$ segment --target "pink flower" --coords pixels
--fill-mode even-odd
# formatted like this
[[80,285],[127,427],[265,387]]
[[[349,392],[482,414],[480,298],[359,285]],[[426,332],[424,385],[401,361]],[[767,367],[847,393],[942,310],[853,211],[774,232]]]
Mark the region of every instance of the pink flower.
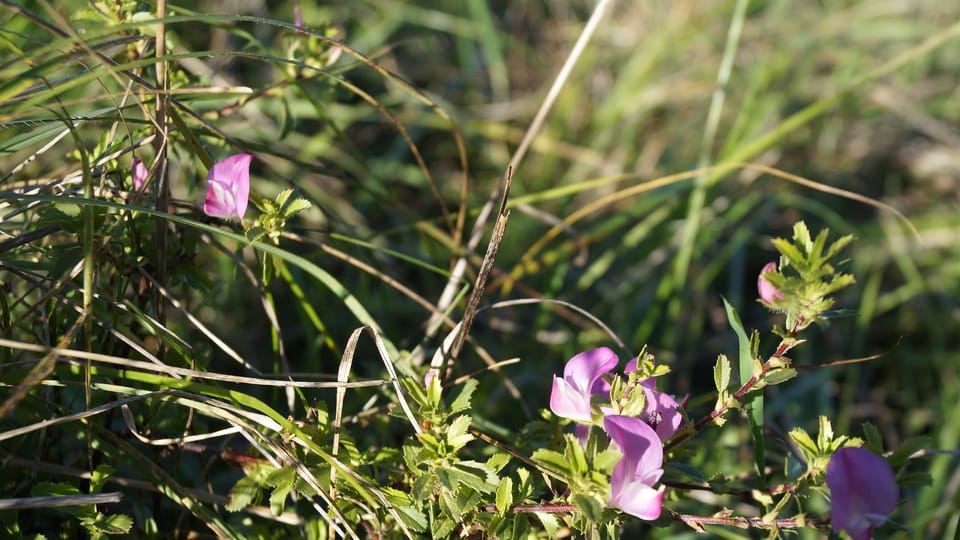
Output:
[[134,190],[140,190],[146,181],[148,174],[148,170],[144,163],[139,159],[133,156],[133,164],[131,173]]
[[609,383],[601,378],[619,363],[616,354],[608,348],[602,347],[577,354],[568,361],[564,369],[563,379],[554,376],[550,400],[550,407],[554,414],[582,422],[590,423],[592,418],[591,395],[609,393]]
[[[683,422],[683,418],[679,410],[680,405],[672,395],[656,390],[656,382],[652,377],[641,382],[641,386],[645,394],[646,404],[641,418],[654,428],[661,441],[665,441],[672,437],[679,429]],[[638,359],[634,358],[627,365],[623,371],[627,374],[636,371]]]
[[834,453],[827,467],[826,480],[831,493],[832,528],[836,533],[843,529],[855,540],[870,540],[872,528],[883,524],[896,505],[899,495],[899,491],[892,468],[883,458],[866,449],[853,447],[846,447],[838,450]]
[[758,290],[761,301],[765,304],[772,305],[775,300],[783,299],[783,294],[769,282],[762,277],[764,273],[775,271],[777,270],[777,266],[776,262],[770,262],[763,267],[758,278]]
[[652,488],[662,475],[663,452],[660,439],[655,431],[641,419],[618,415],[609,415],[604,420],[605,429],[612,440],[611,447],[618,449],[624,455],[615,467],[611,476],[611,492],[609,505],[642,519],[653,520],[659,518],[664,492],[663,485],[658,489]]
[[212,217],[228,218],[236,215],[238,219],[242,219],[247,207],[249,194],[249,166],[254,156],[248,154],[238,154],[226,158],[214,164],[207,175],[208,191],[204,205],[204,212]]

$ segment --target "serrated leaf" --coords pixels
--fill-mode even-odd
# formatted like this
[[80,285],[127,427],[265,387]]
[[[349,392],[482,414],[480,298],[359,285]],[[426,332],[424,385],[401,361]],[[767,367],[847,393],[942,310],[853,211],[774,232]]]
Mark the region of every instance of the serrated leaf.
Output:
[[556,538],[560,527],[560,523],[557,517],[553,514],[542,512],[534,512],[535,516],[539,519],[544,528],[547,538]]
[[790,265],[796,268],[802,268],[804,264],[805,258],[799,250],[789,241],[781,238],[777,238],[772,240],[774,246],[786,259]]
[[865,439],[864,447],[879,455],[883,455],[883,442],[881,434],[875,425],[869,422],[866,422],[861,425],[861,429],[864,433]]
[[834,438],[833,434],[832,425],[829,419],[825,415],[821,415],[818,420],[819,422],[819,427],[817,441],[817,445],[821,452],[829,449]]
[[293,193],[294,190],[292,188],[288,188],[283,190],[276,196],[275,201],[275,208],[283,208],[289,198]]
[[888,460],[895,470],[899,469],[904,465],[911,455],[918,451],[932,446],[930,437],[924,436],[907,439],[901,442],[897,449],[892,453]]
[[284,217],[289,217],[294,215],[299,212],[304,211],[312,207],[312,203],[308,200],[303,198],[297,198],[290,202],[288,206],[283,210]]
[[564,454],[567,458],[571,466],[573,473],[577,476],[581,476],[585,474],[589,468],[584,450],[579,441],[572,434],[566,434],[565,437],[566,446]]
[[269,498],[270,510],[277,516],[281,515],[284,510],[287,497],[294,486],[297,475],[292,467],[284,467],[269,474],[266,480],[267,485],[276,486]]
[[729,360],[724,354],[720,354],[717,359],[714,369],[714,377],[715,385],[719,393],[724,394],[729,387],[731,374],[732,371]]
[[459,523],[463,521],[462,510],[458,505],[456,500],[449,491],[442,491],[439,495],[439,501],[442,512],[454,522]]
[[475,438],[467,432],[471,422],[471,417],[466,415],[462,415],[453,420],[448,427],[446,436],[448,444],[456,451]]
[[246,476],[237,481],[229,493],[225,507],[229,512],[236,512],[244,509],[258,499],[260,492],[260,485],[256,478],[252,476]]
[[571,472],[571,467],[568,459],[562,454],[552,450],[544,449],[540,449],[533,452],[531,458],[535,461],[542,464],[564,476],[570,476]]
[[769,371],[764,378],[766,383],[769,385],[773,385],[780,384],[795,377],[797,374],[797,370],[790,368],[782,368]]
[[463,387],[453,402],[452,402],[450,407],[451,413],[455,413],[471,408],[471,398],[478,385],[478,380],[471,378],[464,383]]
[[437,475],[432,473],[425,473],[417,477],[412,484],[410,492],[413,498],[419,500],[424,500],[433,497],[438,479]]
[[498,452],[489,458],[486,463],[486,466],[495,473],[499,473],[512,459],[511,455],[505,452]]
[[90,532],[94,534],[105,534],[109,535],[116,534],[127,534],[133,525],[133,520],[130,516],[123,514],[110,514],[112,515],[97,514],[95,518],[81,520],[81,524]]
[[431,530],[432,537],[437,539],[444,538],[448,538],[455,529],[457,525],[457,523],[446,517],[440,516],[433,521]]
[[394,507],[402,522],[409,528],[415,532],[425,532],[427,529],[429,524],[427,516],[425,513],[410,505],[403,506],[396,506]]
[[800,427],[796,427],[788,433],[790,437],[800,450],[803,455],[805,460],[809,462],[819,454],[818,446],[806,431]]
[[505,477],[500,479],[496,492],[495,503],[498,515],[503,517],[513,504],[513,495],[512,491],[513,485],[513,480],[509,477]]
[[596,470],[603,472],[607,474],[611,473],[614,467],[622,460],[623,454],[618,451],[608,449],[597,454],[594,459],[593,463]]
[[827,252],[824,258],[828,260],[832,258],[848,245],[849,243],[853,241],[854,237],[853,235],[846,235],[839,238],[833,242]]
[[800,245],[809,253],[812,245],[812,241],[806,224],[802,221],[799,221],[794,224],[793,230],[794,234],[794,240]]
[[441,483],[448,485],[453,489],[464,486],[481,493],[492,493],[495,489],[497,485],[497,481],[496,477],[480,463],[472,461],[464,461],[453,467],[447,468],[438,468],[437,472],[441,477]]

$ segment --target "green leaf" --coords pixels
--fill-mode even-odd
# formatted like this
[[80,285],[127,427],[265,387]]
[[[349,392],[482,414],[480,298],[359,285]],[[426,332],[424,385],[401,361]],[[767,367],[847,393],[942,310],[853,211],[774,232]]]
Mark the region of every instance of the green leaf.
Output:
[[803,456],[805,461],[809,462],[813,461],[819,453],[818,446],[806,431],[799,427],[792,429],[789,433],[790,438],[794,441]]
[[512,492],[513,482],[510,477],[503,477],[499,483],[496,492],[495,503],[498,515],[503,517],[513,504],[513,499]]
[[449,491],[441,491],[439,498],[440,505],[442,512],[454,522],[459,523],[463,521],[463,517],[461,508],[458,505],[456,500]]
[[396,505],[394,508],[402,521],[407,527],[416,532],[425,532],[429,524],[426,514],[411,505]]
[[452,520],[444,514],[435,516],[431,524],[431,536],[436,539],[449,538],[451,534],[456,527],[458,523]]
[[577,438],[571,434],[566,434],[565,437],[566,446],[564,454],[567,458],[572,468],[573,473],[578,476],[586,474],[589,469],[588,464],[584,450]]
[[479,383],[476,379],[470,377],[464,384],[460,392],[451,404],[450,409],[453,414],[470,408],[472,396]]
[[598,523],[602,521],[602,515],[603,509],[599,501],[594,497],[582,494],[574,494],[571,498],[571,502],[579,508],[584,515],[585,518],[594,523]]
[[[764,487],[766,483],[764,468],[765,458],[765,453],[763,435],[763,397],[762,391],[757,393],[745,403],[748,416],[748,420],[754,448],[755,467],[760,487]],[[755,346],[747,336],[739,317],[730,303],[724,297],[723,301],[730,325],[737,335],[739,348],[739,359],[740,381],[741,387],[751,379],[757,360],[753,355],[752,350]]]
[[805,258],[801,252],[791,243],[787,240],[780,238],[772,239],[773,246],[786,258],[789,265],[795,268],[803,268],[805,263]]
[[623,456],[621,452],[609,449],[598,453],[593,460],[594,468],[607,474],[611,473],[616,464],[620,462]]
[[260,492],[260,484],[255,476],[246,476],[238,480],[230,492],[225,507],[229,512],[236,512],[242,510],[259,498]]
[[295,214],[308,209],[312,207],[312,203],[308,200],[303,198],[297,198],[290,202],[290,203],[285,209],[284,207],[283,216],[286,218],[295,215]]
[[714,379],[716,388],[720,394],[725,394],[729,387],[732,370],[728,359],[725,354],[720,354],[714,368]]
[[276,486],[269,498],[270,507],[272,512],[277,516],[281,515],[285,508],[285,503],[288,495],[293,488],[297,476],[294,471],[293,467],[283,467],[271,472],[265,480],[266,485]]
[[81,494],[80,490],[75,486],[65,483],[60,483],[40,482],[31,488],[31,495],[36,496],[56,496],[79,495]]
[[562,454],[553,450],[543,449],[537,449],[530,457],[535,461],[540,463],[566,477],[570,477],[572,469],[569,460]]
[[97,466],[91,475],[90,482],[90,494],[96,494],[101,492],[103,486],[107,480],[116,470],[115,468],[107,464],[102,464]]
[[276,208],[283,208],[289,198],[293,193],[294,190],[292,188],[288,188],[283,190],[276,196],[275,200],[275,204]]
[[463,415],[454,419],[450,424],[447,431],[447,442],[452,448],[455,453],[457,451],[475,438],[467,432],[471,422],[471,416]]
[[511,455],[505,452],[498,452],[492,456],[487,460],[486,465],[488,468],[496,473],[500,472],[510,461],[513,457]]
[[881,454],[883,450],[883,446],[882,437],[879,431],[875,425],[869,422],[862,424],[861,429],[863,430],[866,442],[864,446],[872,451],[876,453]]
[[793,378],[797,375],[797,370],[790,368],[782,368],[769,371],[764,378],[765,382],[769,385],[774,385],[782,383]]
[[542,512],[534,512],[535,516],[539,519],[544,528],[547,538],[556,538],[561,524],[557,517],[553,514]]
[[93,535],[102,534],[127,534],[130,530],[133,524],[133,520],[130,516],[123,514],[116,514],[106,515],[98,513],[94,518],[81,520],[81,524]]
[[809,253],[812,251],[812,242],[807,225],[803,221],[799,221],[794,224],[794,240],[800,245]]

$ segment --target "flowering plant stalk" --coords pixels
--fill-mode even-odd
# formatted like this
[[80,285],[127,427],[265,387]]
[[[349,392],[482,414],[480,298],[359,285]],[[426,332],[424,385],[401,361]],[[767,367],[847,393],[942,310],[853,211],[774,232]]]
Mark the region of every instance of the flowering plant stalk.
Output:
[[[782,255],[780,263],[765,266],[758,277],[759,301],[787,319],[787,326],[776,331],[781,341],[772,354],[763,361],[757,331],[748,337],[732,307],[727,304],[730,323],[741,342],[740,385],[731,388],[733,368],[725,355],[720,355],[713,372],[717,395],[710,410],[702,411],[703,399],[676,396],[657,387],[669,386],[671,370],[645,349],[621,365],[621,357],[604,345],[572,356],[552,381],[548,411],[517,435],[500,440],[472,414],[476,378],[446,387],[436,372],[402,381],[421,424],[396,454],[382,453],[375,459],[386,470],[383,492],[390,504],[380,506],[379,520],[409,532],[439,538],[479,535],[495,537],[554,536],[566,528],[591,538],[620,538],[628,530],[656,528],[677,520],[702,533],[714,525],[763,529],[774,539],[787,530],[811,527],[863,540],[886,523],[899,498],[895,469],[877,453],[879,442],[867,425],[867,440],[834,433],[830,421],[822,416],[816,437],[797,426],[773,446],[767,441],[762,408],[753,408],[768,387],[785,383],[798,375],[786,353],[803,342],[799,332],[829,316],[830,294],[854,278],[836,272],[828,262],[850,239],[843,238],[826,247],[826,230],[812,240],[802,222],[795,227],[793,241],[777,239],[773,242]],[[745,477],[735,460],[729,470],[708,474],[698,468],[697,457],[704,449],[701,439],[711,431],[740,431],[743,423],[729,413],[743,408],[754,457],[754,474]],[[756,506],[754,515],[735,513],[722,506],[713,514],[684,513],[686,498],[696,492],[713,492],[716,497],[737,497]],[[264,472],[259,469],[233,490],[237,498],[254,484],[267,488]],[[342,480],[334,484],[339,492],[360,496],[355,486]],[[345,457],[364,470],[362,452]],[[772,458],[782,454],[782,465]]]

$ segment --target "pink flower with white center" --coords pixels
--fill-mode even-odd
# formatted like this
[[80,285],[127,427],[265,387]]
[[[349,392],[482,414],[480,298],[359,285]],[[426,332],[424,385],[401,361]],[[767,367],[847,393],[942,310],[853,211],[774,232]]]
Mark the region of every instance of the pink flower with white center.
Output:
[[608,348],[602,347],[576,354],[567,362],[562,379],[554,376],[550,400],[550,408],[556,415],[587,423],[592,421],[591,397],[595,394],[602,395],[609,393],[609,383],[601,378],[616,366],[618,359],[615,353]]
[[140,190],[146,181],[148,176],[148,170],[144,163],[139,159],[133,156],[133,163],[131,173],[134,190]]
[[238,154],[226,158],[214,164],[207,175],[208,191],[204,205],[204,212],[212,217],[228,218],[234,216],[242,219],[247,207],[249,195],[249,169],[253,156],[249,154]]
[[653,487],[662,475],[663,450],[659,436],[649,425],[639,418],[617,415],[610,415],[604,418],[604,428],[612,440],[611,447],[619,450],[624,455],[615,467],[611,476],[611,491],[609,505],[641,519],[654,520],[660,516],[664,489],[663,485],[657,489]]
[[865,448],[847,447],[838,450],[834,453],[827,467],[826,480],[831,492],[831,525],[835,532],[846,531],[853,540],[870,540],[872,536],[872,528],[882,525],[895,507],[899,496],[899,491],[892,468],[883,458]]
[[760,299],[764,304],[772,305],[775,300],[783,299],[783,294],[769,282],[763,278],[763,274],[777,270],[777,266],[776,262],[770,262],[763,267],[758,278],[758,291]]

